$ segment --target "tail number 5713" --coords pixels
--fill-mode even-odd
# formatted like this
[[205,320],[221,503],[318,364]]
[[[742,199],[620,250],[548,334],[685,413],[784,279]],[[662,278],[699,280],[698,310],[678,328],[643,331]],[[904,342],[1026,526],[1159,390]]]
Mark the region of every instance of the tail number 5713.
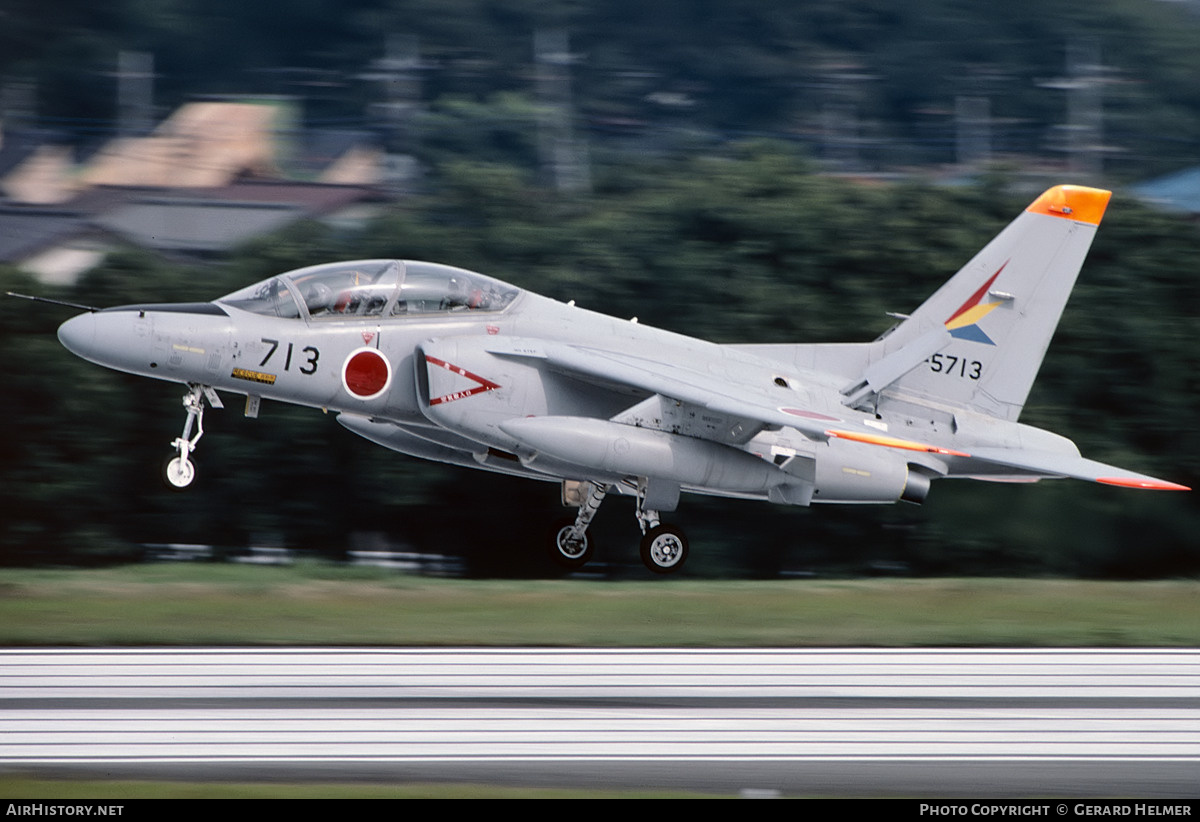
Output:
[[977,360],[969,360],[952,355],[939,353],[931,356],[928,361],[932,372],[976,380],[980,379],[982,375],[982,363]]

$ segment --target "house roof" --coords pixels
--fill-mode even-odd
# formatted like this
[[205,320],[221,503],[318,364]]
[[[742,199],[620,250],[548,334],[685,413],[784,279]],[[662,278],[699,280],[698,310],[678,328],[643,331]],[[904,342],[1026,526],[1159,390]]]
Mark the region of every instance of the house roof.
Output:
[[59,210],[5,207],[0,205],[0,262],[17,263],[36,253],[88,230],[87,219],[75,212]]
[[121,138],[111,141],[88,162],[80,178],[87,185],[206,187],[225,185],[247,172],[266,173],[274,168],[276,123],[280,111],[279,106],[259,103],[199,102],[184,105],[147,137]]
[[29,204],[0,203],[0,262],[18,263],[32,255],[81,235],[95,231],[95,216],[118,206],[132,196],[134,192],[109,189],[94,189],[78,195],[66,203],[54,206]]
[[278,230],[297,220],[329,217],[351,206],[376,200],[373,188],[314,184],[246,182],[207,189],[174,189],[99,187],[87,190],[62,206],[0,204],[0,262],[20,263],[34,255],[91,234],[115,235],[137,246],[168,253],[210,253],[228,251],[258,235]]
[[141,246],[165,252],[208,253],[230,250],[256,236],[272,232],[301,219],[325,217],[351,205],[373,199],[372,189],[355,186],[338,186],[286,183],[243,183],[208,189],[179,189],[147,191],[97,218],[96,224]]
[[1142,199],[1168,209],[1194,214],[1200,214],[1200,167],[1194,167],[1148,181],[1133,187],[1133,192]]

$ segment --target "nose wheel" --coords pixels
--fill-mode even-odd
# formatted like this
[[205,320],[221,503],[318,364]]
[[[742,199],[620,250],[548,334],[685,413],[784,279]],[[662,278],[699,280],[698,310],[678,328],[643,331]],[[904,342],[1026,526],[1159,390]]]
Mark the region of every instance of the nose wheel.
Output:
[[183,490],[191,484],[195,477],[195,464],[186,456],[167,457],[164,463],[162,473],[165,484],[172,490]]
[[179,491],[184,490],[194,481],[196,473],[195,464],[188,458],[203,435],[203,416],[205,408],[205,397],[216,408],[223,408],[223,404],[213,388],[209,386],[190,384],[188,393],[184,395],[182,402],[187,414],[181,436],[173,440],[172,447],[176,453],[165,460],[163,467],[163,479],[169,489]]

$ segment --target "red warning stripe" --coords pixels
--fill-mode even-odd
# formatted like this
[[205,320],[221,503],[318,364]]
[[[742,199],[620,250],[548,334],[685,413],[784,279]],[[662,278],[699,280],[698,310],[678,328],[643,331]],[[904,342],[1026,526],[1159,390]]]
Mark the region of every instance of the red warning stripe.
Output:
[[1161,480],[1149,479],[1133,479],[1116,477],[1096,478],[1096,482],[1103,484],[1137,489],[1158,490],[1188,491],[1193,490],[1186,486]]
[[455,392],[431,399],[428,404],[432,406],[450,402],[500,388],[499,384],[468,371],[460,367],[446,362],[437,358],[426,355],[425,359],[427,364],[435,365],[477,383],[476,387],[461,391]]
[[970,457],[968,453],[893,437],[840,430],[827,430],[825,434],[831,437],[845,439],[869,444],[927,453],[932,453],[962,457]]

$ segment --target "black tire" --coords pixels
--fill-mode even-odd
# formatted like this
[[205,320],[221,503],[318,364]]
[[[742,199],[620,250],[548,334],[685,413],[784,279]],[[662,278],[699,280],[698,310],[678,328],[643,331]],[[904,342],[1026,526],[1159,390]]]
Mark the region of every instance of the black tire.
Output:
[[594,543],[590,534],[585,531],[581,543],[573,543],[566,540],[565,536],[575,524],[575,517],[561,519],[556,522],[552,529],[548,540],[551,558],[560,567],[569,570],[575,570],[584,567],[594,554]]
[[654,573],[665,574],[678,572],[685,564],[688,554],[688,541],[682,530],[671,525],[661,524],[648,531],[642,539],[640,547],[641,558],[646,567]]

